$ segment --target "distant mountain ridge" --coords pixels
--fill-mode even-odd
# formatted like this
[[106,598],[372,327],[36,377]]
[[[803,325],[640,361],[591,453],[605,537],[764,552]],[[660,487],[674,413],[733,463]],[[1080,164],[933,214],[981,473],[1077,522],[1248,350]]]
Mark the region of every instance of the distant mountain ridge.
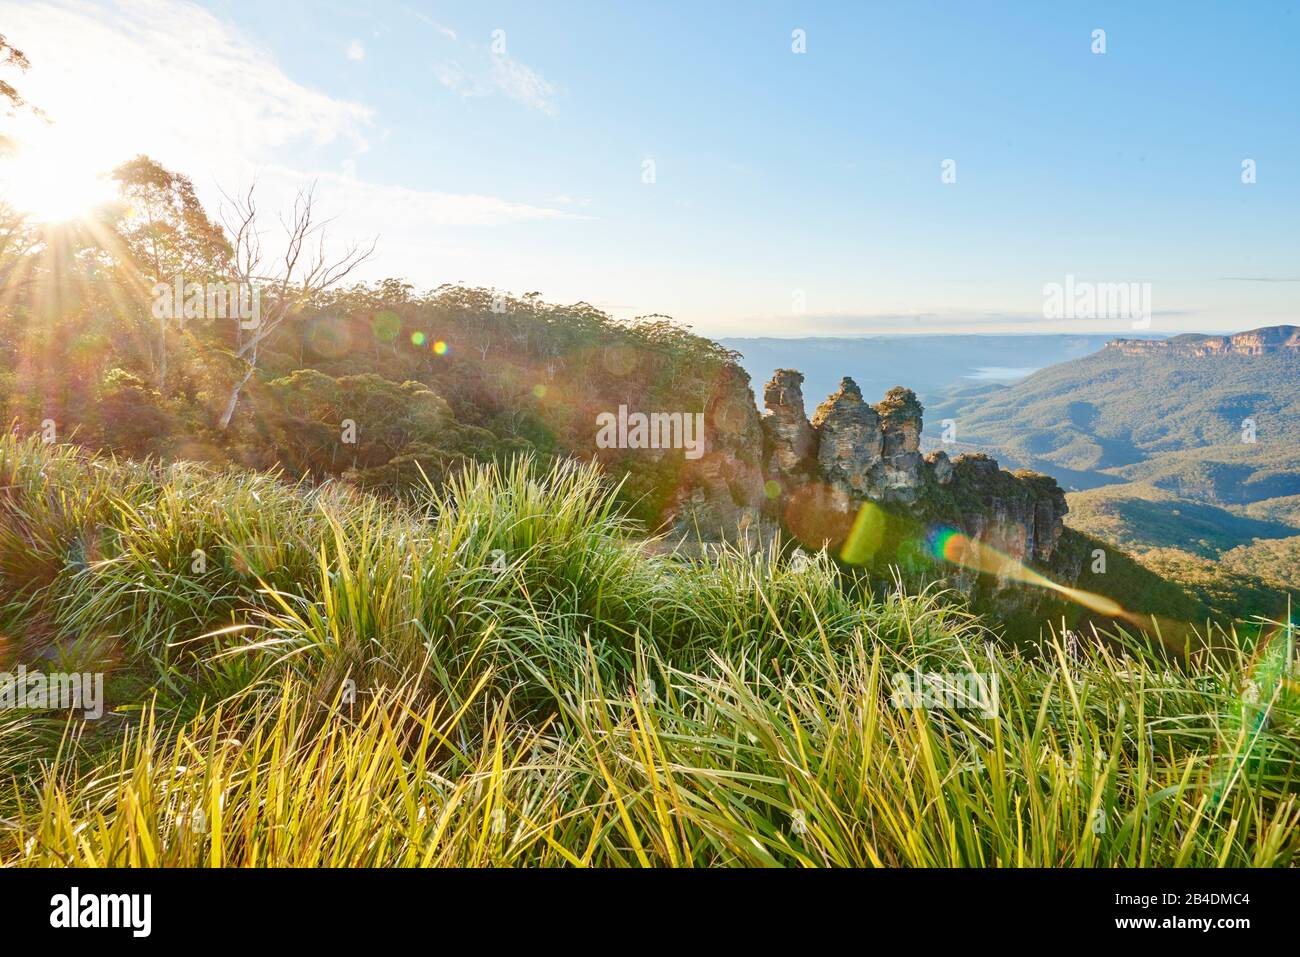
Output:
[[1104,349],[1128,355],[1146,356],[1173,355],[1196,357],[1210,357],[1228,355],[1257,356],[1282,352],[1300,353],[1300,327],[1288,325],[1261,328],[1227,336],[1186,334],[1164,339],[1117,339],[1107,343]]

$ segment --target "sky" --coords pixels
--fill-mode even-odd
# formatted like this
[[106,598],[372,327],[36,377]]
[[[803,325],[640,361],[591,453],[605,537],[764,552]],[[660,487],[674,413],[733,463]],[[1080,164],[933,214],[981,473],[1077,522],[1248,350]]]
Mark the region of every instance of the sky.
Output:
[[255,181],[265,209],[285,207],[298,187],[313,182],[336,243],[379,237],[366,278],[400,277],[424,289],[452,281],[598,306],[620,318],[665,313],[708,336],[1099,332],[1135,329],[1131,316],[1045,316],[1045,285],[1066,283],[1149,283],[1150,333],[1239,330],[1300,320],[1300,2],[989,3],[939,2],[406,2],[0,0],[0,29],[33,63],[27,75],[3,74],[52,121],[0,117],[26,149],[0,165],[0,187],[18,203],[71,204],[107,187],[93,175],[142,152],[191,177],[209,209]]

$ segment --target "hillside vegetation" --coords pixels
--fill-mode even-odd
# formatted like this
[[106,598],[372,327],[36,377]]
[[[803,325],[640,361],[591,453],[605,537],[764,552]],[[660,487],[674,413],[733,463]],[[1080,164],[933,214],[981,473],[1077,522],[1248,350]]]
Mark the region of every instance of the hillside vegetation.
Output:
[[1125,548],[1174,547],[1208,558],[1214,558],[1246,541],[1283,540],[1296,534],[1296,528],[1284,522],[1252,517],[1242,509],[1231,509],[1181,497],[1147,483],[1126,483],[1068,495],[1070,511],[1067,519],[1072,526],[1086,529]]
[[[931,405],[931,422],[939,415],[956,417],[959,441],[996,448],[1018,464],[1051,473],[1052,467],[1092,475],[1092,484],[1107,484],[1113,474],[1128,479],[1152,478],[1168,489],[1185,476],[1188,491],[1199,485],[1208,501],[1242,502],[1298,493],[1296,484],[1285,494],[1268,485],[1255,489],[1248,480],[1255,471],[1285,472],[1293,483],[1300,466],[1300,355],[1289,353],[1244,356],[1129,355],[1106,348],[1091,355],[1042,370],[1013,385],[967,391],[963,397]],[[1207,482],[1202,471],[1217,462],[1232,473],[1220,483]],[[1185,454],[1161,467],[1140,464],[1175,451]],[[1249,417],[1255,424],[1255,442],[1244,442],[1242,422]]]
[[[106,676],[103,717],[29,700],[0,708],[0,866],[61,865],[790,865],[1275,865],[1292,863],[1300,845],[1293,635],[1253,617],[1270,603],[1225,603],[1238,625],[1160,646],[1126,633],[1098,634],[1087,621],[1167,622],[1187,631],[1219,610],[1087,534],[1059,528],[1059,493],[1048,479],[987,469],[988,482],[942,485],[916,513],[880,509],[869,563],[842,566],[824,552],[788,553],[780,536],[756,555],[721,545],[694,559],[655,534],[675,498],[691,491],[685,457],[594,448],[596,415],[620,407],[698,410],[725,440],[698,469],[723,504],[772,495],[759,467],[766,443],[748,381],[728,350],[654,315],[623,324],[582,302],[565,306],[452,285],[421,293],[398,281],[346,285],[357,250],[305,277],[288,266],[267,286],[260,325],[155,311],[149,290],[250,279],[248,228],[229,235],[199,206],[190,182],[142,156],[114,172],[122,197],[93,223],[38,229],[0,210],[0,272],[21,278],[0,310],[0,411],[14,426],[0,441],[0,694],[68,672]],[[930,537],[964,516],[1038,524],[1043,504],[1058,566],[1005,579],[932,552]],[[1279,495],[1276,509],[1241,518],[1260,528],[1288,520],[1295,503]],[[290,237],[311,235],[309,193],[288,215]]]
[[[0,440],[0,620],[6,654],[54,668],[109,671],[107,712],[98,722],[49,711],[4,711],[0,723],[7,786],[0,793],[0,865],[608,865],[1271,866],[1293,864],[1300,846],[1296,761],[1300,754],[1300,702],[1290,681],[1293,637],[1279,629],[1250,656],[1248,634],[1220,656],[1171,661],[1131,637],[1103,643],[1084,635],[1018,652],[944,593],[857,595],[823,555],[794,566],[773,555],[723,554],[708,562],[663,555],[629,535],[595,466],[481,466],[403,504],[335,483],[297,487],[260,473],[120,461],[6,436]],[[908,675],[983,676],[984,699],[920,696]]]
[[1192,355],[1176,339],[1141,347],[1141,355],[1113,348],[1042,370],[1011,386],[969,386],[948,391],[930,415],[955,418],[959,442],[1056,477],[1069,490],[1069,526],[1133,551],[1150,568],[1189,587],[1219,610],[1284,606],[1288,595],[1300,591],[1300,565],[1290,560],[1300,528],[1300,390],[1300,354],[1287,350],[1255,355]]
[[[15,277],[0,308],[0,420],[21,430],[123,455],[280,470],[293,479],[345,478],[359,486],[399,497],[421,487],[426,477],[438,484],[468,462],[506,462],[516,455],[598,454],[615,475],[633,471],[622,490],[623,502],[653,527],[677,484],[681,457],[648,458],[595,447],[595,417],[624,403],[639,409],[703,410],[731,353],[656,314],[621,323],[588,303],[551,304],[534,294],[516,296],[453,284],[422,292],[397,279],[357,284],[349,273],[366,251],[343,246],[338,260],[304,275],[308,257],[335,247],[315,220],[309,191],[280,220],[291,236],[280,238],[268,212],[233,233],[219,222],[249,209],[204,210],[187,178],[141,156],[113,171],[120,197],[96,211],[94,222],[37,227],[0,203],[0,277]],[[201,317],[155,315],[175,282],[201,289],[242,279],[259,290],[260,314],[252,329],[203,307]],[[302,264],[253,281],[247,278],[248,238],[260,229],[291,246],[297,234]]]

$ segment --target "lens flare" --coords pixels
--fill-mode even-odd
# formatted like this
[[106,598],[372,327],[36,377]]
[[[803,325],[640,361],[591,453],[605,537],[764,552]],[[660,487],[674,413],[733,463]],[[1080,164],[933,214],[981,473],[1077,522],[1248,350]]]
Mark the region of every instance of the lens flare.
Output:
[[306,338],[308,346],[316,356],[327,359],[336,359],[346,354],[351,348],[351,335],[348,323],[339,317],[323,316],[311,321],[308,327]]
[[1057,592],[1072,601],[1099,614],[1128,621],[1144,628],[1151,627],[1151,618],[1127,611],[1117,602],[1106,596],[1060,584],[1026,566],[1018,560],[953,529],[943,528],[935,531],[930,538],[930,549],[934,557],[978,572],[994,575],[1002,579],[1040,587]]
[[884,538],[887,521],[887,516],[884,510],[874,502],[866,501],[860,506],[849,533],[841,549],[841,560],[850,564],[864,564],[870,560],[880,548]]

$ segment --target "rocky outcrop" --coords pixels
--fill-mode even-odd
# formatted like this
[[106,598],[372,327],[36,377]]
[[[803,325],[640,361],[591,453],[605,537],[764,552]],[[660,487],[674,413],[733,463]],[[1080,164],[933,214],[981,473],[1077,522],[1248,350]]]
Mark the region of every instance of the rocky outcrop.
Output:
[[1146,357],[1168,355],[1196,357],[1211,357],[1231,355],[1256,356],[1273,353],[1300,353],[1300,327],[1284,325],[1257,329],[1229,336],[1186,334],[1164,339],[1119,339],[1107,343],[1105,350],[1122,354]]
[[877,411],[863,400],[860,389],[851,378],[846,377],[841,380],[839,389],[819,405],[814,414],[811,425],[817,436],[817,460],[822,476],[834,491],[849,499],[872,498],[879,497],[879,467],[882,460],[884,439]]
[[819,404],[810,421],[804,415],[803,376],[795,370],[778,370],[764,388],[764,414],[759,417],[746,374],[732,365],[717,381],[706,409],[706,452],[699,461],[686,463],[673,507],[674,530],[686,539],[764,544],[779,527],[814,549],[845,542],[864,502],[888,506],[922,532],[931,526],[957,529],[1024,563],[1049,563],[1064,530],[1065,495],[1053,479],[1035,473],[1003,471],[988,455],[962,455],[951,461],[943,451],[920,455],[923,408],[911,390],[895,386],[875,406],[865,401],[855,381],[845,376],[836,392]]
[[921,470],[922,458],[919,449],[922,420],[922,408],[914,393],[909,389],[894,386],[876,407],[881,420],[883,438],[882,487],[884,500],[910,504],[915,501],[922,484]]
[[936,483],[941,486],[949,484],[952,480],[954,470],[953,465],[946,453],[941,450],[937,450],[926,456],[924,461],[930,470]]
[[[810,482],[791,491],[782,514],[784,525],[798,536],[805,529],[813,529],[829,542],[835,539],[827,530],[844,532],[864,501],[900,506],[919,521],[957,528],[1022,562],[1048,564],[1063,533],[1067,507],[1064,493],[1052,478],[1027,471],[1012,473],[1000,469],[996,461],[982,454],[961,455],[954,462],[941,450],[923,458],[919,450],[923,408],[911,390],[895,386],[874,407],[864,400],[856,383],[846,376],[836,392],[819,405],[810,423],[817,461]],[[768,386],[773,399],[781,398],[787,407],[790,387],[798,374],[782,369]],[[818,547],[820,540],[807,543]]]
[[966,534],[989,544],[1003,553],[1021,562],[1049,563],[1064,531],[1063,519],[1068,510],[1064,493],[1053,478],[1026,470],[1011,473],[1001,469],[995,460],[984,454],[960,455],[952,464],[951,486],[958,491],[956,520]]
[[908,504],[915,502],[922,485],[922,458],[919,450],[921,427],[921,406],[912,390],[896,387],[876,406],[866,404],[855,381],[845,377],[837,392],[820,404],[813,417],[812,427],[815,434],[821,475],[835,492],[849,499],[867,499]]
[[803,375],[795,370],[778,369],[764,388],[764,406],[766,410],[762,418],[765,441],[765,462],[768,473],[775,477],[787,479],[810,475],[816,465],[816,445],[814,432],[805,414],[802,391]]
[[897,386],[872,405],[850,377],[806,419],[800,372],[779,369],[763,391],[764,414],[759,415],[747,375],[733,365],[713,382],[706,406],[706,452],[699,460],[683,462],[671,511],[671,537],[651,546],[680,553],[714,555],[723,544],[779,554],[790,544],[827,552],[853,570],[853,581],[923,580],[963,595],[969,608],[991,614],[1009,638],[1034,641],[1042,636],[1045,620],[1075,627],[1133,621],[1132,613],[1110,618],[1103,605],[1070,602],[1070,587],[1109,594],[1091,571],[1100,547],[1117,569],[1129,569],[1119,586],[1126,589],[1135,574],[1156,607],[1169,607],[1168,585],[1124,556],[1064,525],[1067,497],[1053,478],[1026,470],[1009,472],[986,454],[919,453],[923,409],[912,391]]

